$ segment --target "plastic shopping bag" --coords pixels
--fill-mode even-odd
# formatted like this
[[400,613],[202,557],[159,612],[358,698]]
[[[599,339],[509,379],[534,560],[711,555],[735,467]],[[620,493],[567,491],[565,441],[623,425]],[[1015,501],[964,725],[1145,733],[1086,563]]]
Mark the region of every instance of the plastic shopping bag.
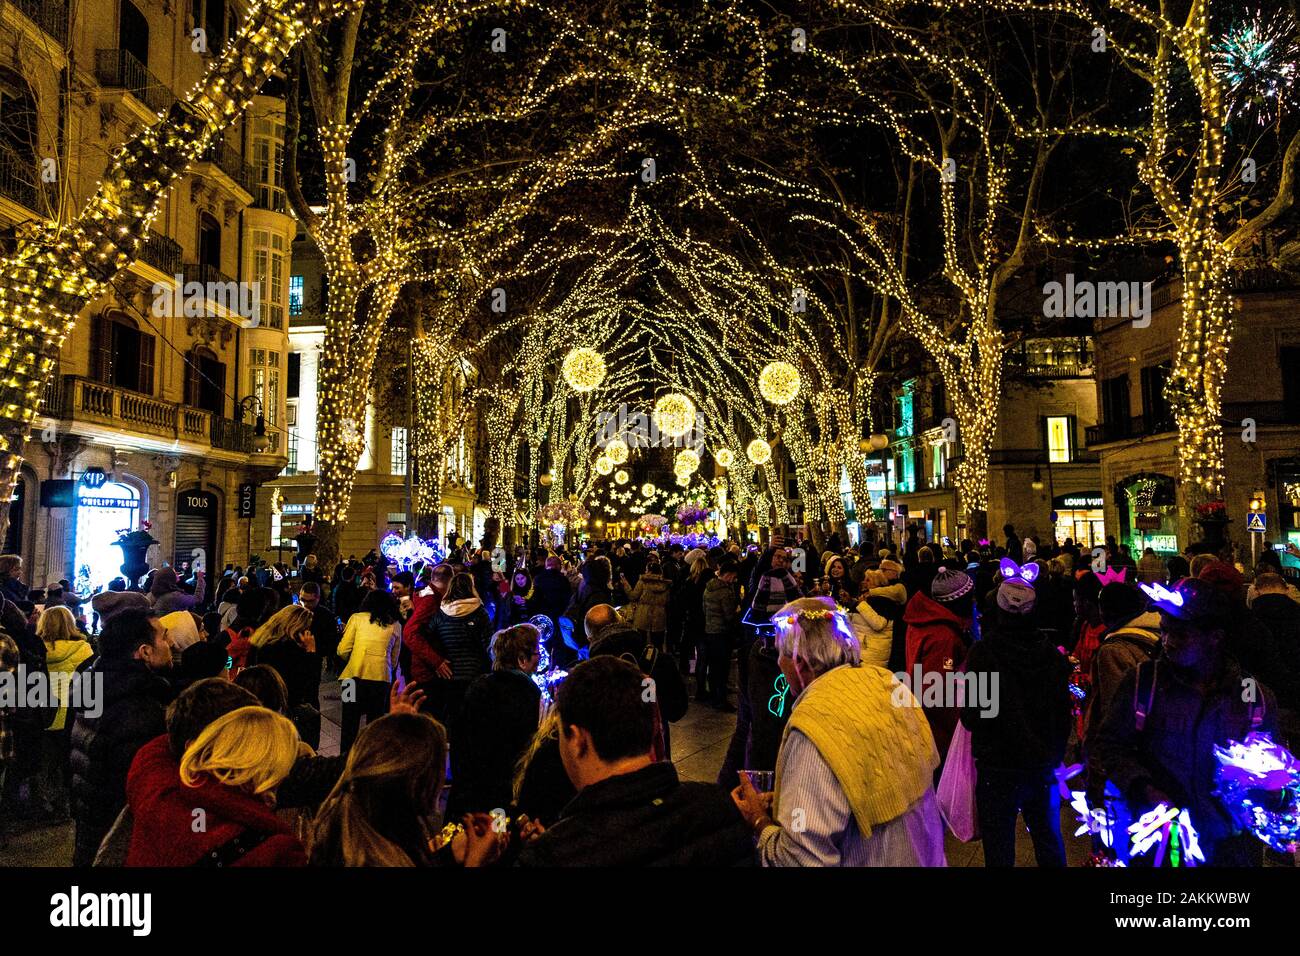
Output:
[[956,838],[965,843],[980,837],[976,804],[976,766],[971,747],[971,735],[964,725],[959,723],[952,738],[937,792],[938,803],[945,823]]

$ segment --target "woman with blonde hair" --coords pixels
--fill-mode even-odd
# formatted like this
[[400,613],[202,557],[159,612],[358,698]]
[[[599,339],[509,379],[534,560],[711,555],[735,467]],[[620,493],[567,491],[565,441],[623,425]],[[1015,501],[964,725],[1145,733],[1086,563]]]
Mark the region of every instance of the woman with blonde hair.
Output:
[[71,741],[71,727],[67,719],[72,685],[93,662],[94,653],[90,644],[78,629],[71,610],[63,605],[46,607],[38,619],[36,631],[45,648],[46,664],[51,686],[58,708],[53,720],[40,736],[39,768],[33,779],[34,796],[47,816],[54,819],[66,819],[68,811],[69,760]]
[[479,866],[494,860],[501,844],[486,814],[464,817],[464,832],[436,851],[434,847],[434,830],[428,820],[434,813],[446,763],[447,739],[443,726],[425,714],[393,712],[365,726],[349,753],[342,776],[321,806],[311,827],[309,858],[313,866],[388,866],[401,867],[451,865]]
[[314,749],[319,746],[320,732],[319,691],[321,676],[321,656],[317,649],[312,625],[314,613],[301,605],[288,605],[278,611],[251,635],[249,665],[265,665],[275,670],[284,681],[287,692],[287,713],[293,720],[305,742]]
[[170,754],[167,735],[153,740],[138,752],[127,780],[127,800],[134,821],[126,866],[303,866],[307,862],[302,844],[274,810],[274,793],[306,748],[290,720],[261,706],[245,706],[224,714],[206,726],[186,748],[178,766]]

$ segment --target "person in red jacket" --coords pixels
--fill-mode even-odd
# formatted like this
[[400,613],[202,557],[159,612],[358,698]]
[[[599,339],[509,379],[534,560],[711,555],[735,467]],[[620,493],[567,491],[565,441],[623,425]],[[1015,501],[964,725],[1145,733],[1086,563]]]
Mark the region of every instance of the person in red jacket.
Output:
[[451,668],[445,657],[436,650],[428,638],[427,625],[437,615],[453,573],[451,565],[440,564],[432,569],[429,586],[412,595],[412,613],[403,625],[402,642],[410,650],[411,672],[408,679],[426,693],[426,700],[433,698],[432,685],[438,679],[445,680],[451,678]]
[[941,759],[946,757],[948,747],[960,717],[960,709],[953,700],[943,699],[940,705],[932,704],[933,694],[925,694],[926,682],[938,679],[946,688],[949,673],[961,671],[970,643],[974,604],[974,580],[964,572],[941,567],[930,584],[930,595],[918,590],[907,604],[903,617],[906,627],[906,677],[912,692],[921,703],[931,727]]
[[211,722],[186,749],[179,762],[172,756],[167,735],[159,736],[140,749],[127,779],[127,798],[134,823],[126,863],[130,867],[252,866],[306,866],[306,855],[301,841],[274,813],[274,793],[299,757],[300,743],[296,729],[288,719],[260,706],[243,706]]

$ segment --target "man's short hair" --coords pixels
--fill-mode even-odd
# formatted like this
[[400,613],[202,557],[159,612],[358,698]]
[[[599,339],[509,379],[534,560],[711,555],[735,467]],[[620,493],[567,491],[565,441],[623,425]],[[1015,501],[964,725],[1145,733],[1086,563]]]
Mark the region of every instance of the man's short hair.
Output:
[[405,586],[409,589],[414,589],[415,577],[410,571],[400,571],[390,579],[393,584],[401,584]]
[[653,704],[645,699],[644,677],[638,667],[615,656],[598,656],[577,665],[559,688],[556,704],[562,726],[566,729],[577,725],[590,733],[597,756],[604,762],[645,755],[651,751],[655,729]]
[[192,740],[213,721],[227,713],[245,706],[257,706],[259,702],[251,692],[223,678],[213,677],[192,683],[167,707],[166,718],[169,750],[178,761]]
[[721,561],[716,574],[720,577],[729,573],[738,573],[739,569],[739,563],[733,558],[728,558]]
[[1287,581],[1279,574],[1267,572],[1257,575],[1254,583],[1257,593],[1287,593]]
[[104,623],[99,642],[101,656],[109,660],[119,660],[132,657],[141,646],[152,645],[155,639],[154,623],[159,616],[151,609],[132,608],[121,612]]
[[321,588],[317,582],[309,581],[303,583],[299,589],[299,595],[312,595],[319,596],[321,593]]

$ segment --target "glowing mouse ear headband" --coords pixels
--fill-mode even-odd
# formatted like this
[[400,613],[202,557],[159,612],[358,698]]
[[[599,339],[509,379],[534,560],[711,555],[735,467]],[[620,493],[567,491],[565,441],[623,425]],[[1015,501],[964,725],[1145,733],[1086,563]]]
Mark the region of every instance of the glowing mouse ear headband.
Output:
[[1022,567],[1009,557],[1005,557],[1000,560],[999,567],[1004,580],[1019,579],[1025,583],[1032,584],[1036,579],[1039,573],[1039,566],[1032,562],[1027,564]]
[[1170,590],[1158,583],[1152,584],[1140,583],[1139,587],[1152,601],[1163,609],[1171,612],[1175,612],[1184,606],[1184,595],[1176,590]]

